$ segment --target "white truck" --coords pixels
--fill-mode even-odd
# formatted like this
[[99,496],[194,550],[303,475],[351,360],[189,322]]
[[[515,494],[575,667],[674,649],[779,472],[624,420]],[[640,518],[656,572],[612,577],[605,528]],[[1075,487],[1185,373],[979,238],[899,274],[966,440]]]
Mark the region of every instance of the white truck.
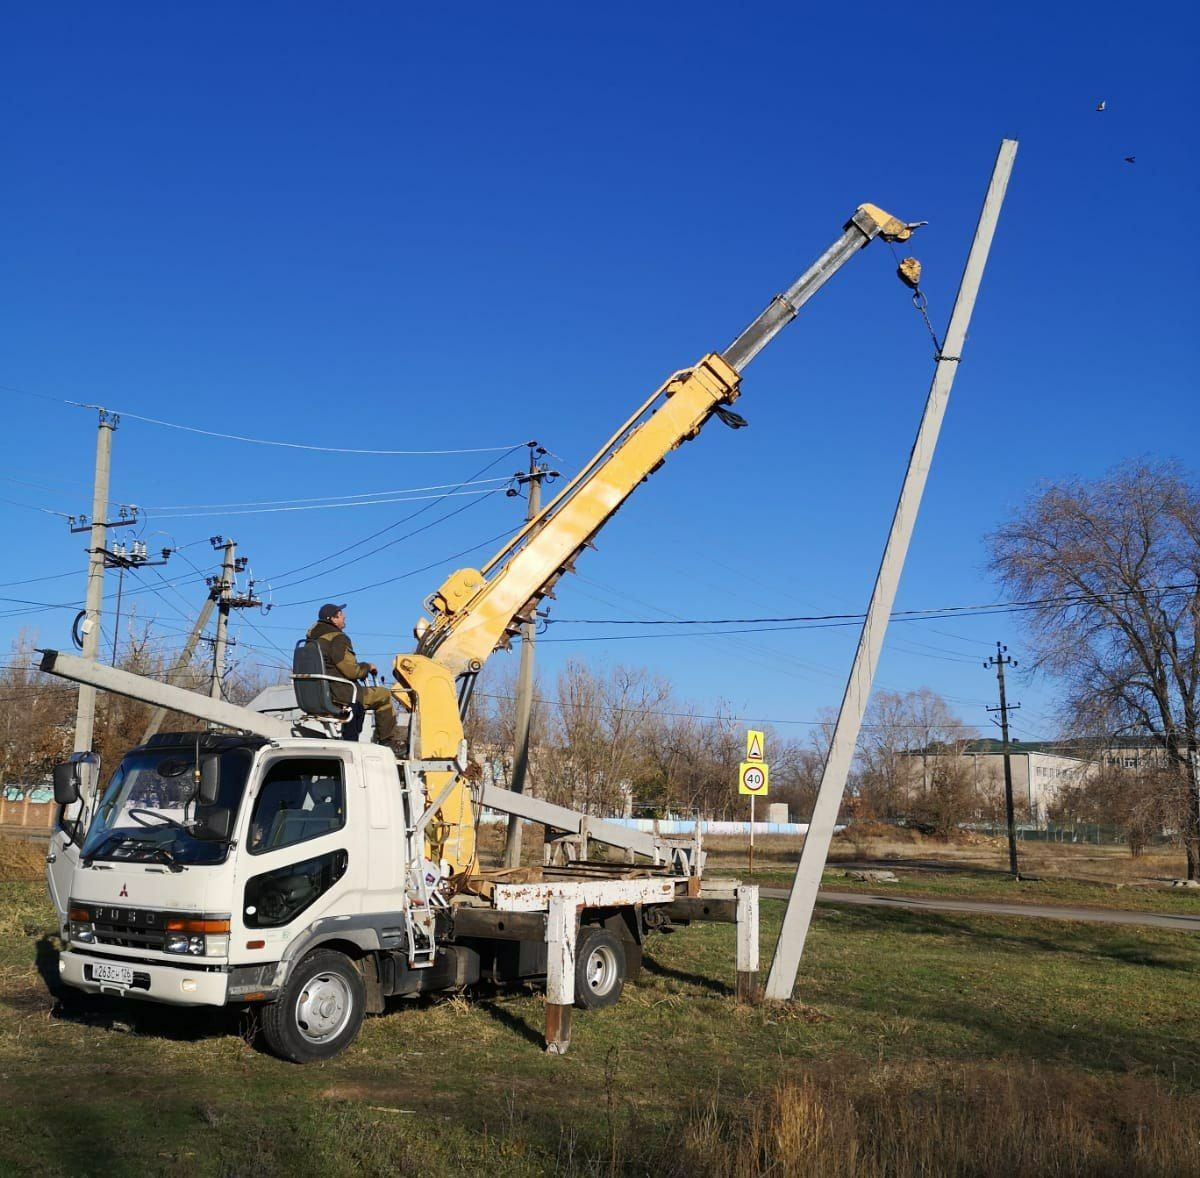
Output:
[[[570,1041],[570,1008],[609,1006],[640,967],[646,937],[692,919],[730,920],[737,924],[737,994],[753,1000],[758,970],[757,888],[732,881],[704,885],[701,837],[668,840],[472,780],[462,723],[476,675],[493,650],[505,646],[627,496],[714,415],[735,428],[745,423],[732,410],[744,366],[849,257],[876,237],[905,241],[915,227],[864,204],[831,247],[727,348],[674,375],[633,414],[574,479],[481,570],[458,570],[427,600],[414,651],[396,656],[393,695],[409,715],[407,755],[339,737],[350,712],[335,701],[318,650],[300,642],[292,676],[302,720],[286,721],[52,650],[43,652],[43,671],[193,716],[205,723],[205,731],[158,735],[126,755],[102,791],[93,754],[77,754],[55,770],[55,795],[63,811],[46,860],[50,890],[61,920],[60,978],[78,990],[180,1006],[260,1004],[262,1032],[273,1051],[298,1063],[331,1058],[352,1042],[366,1013],[382,1012],[389,997],[531,978],[546,978],[546,1049],[562,1054]],[[476,834],[480,806],[543,824],[548,834],[542,865],[489,871],[478,864]],[[623,861],[597,861],[588,854],[593,842],[620,849]]]

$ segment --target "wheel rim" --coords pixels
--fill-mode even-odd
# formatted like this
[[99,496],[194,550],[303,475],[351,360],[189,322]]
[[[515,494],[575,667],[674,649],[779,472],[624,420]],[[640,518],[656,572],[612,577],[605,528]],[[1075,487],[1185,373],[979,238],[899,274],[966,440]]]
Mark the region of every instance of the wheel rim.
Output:
[[324,973],[313,976],[297,998],[295,1012],[297,1029],[305,1040],[314,1044],[324,1043],[337,1036],[349,1021],[353,1008],[353,997],[349,986],[343,978],[333,973]]
[[588,987],[593,994],[600,996],[610,992],[618,979],[618,966],[616,955],[609,945],[596,946],[589,954],[585,968],[585,975]]

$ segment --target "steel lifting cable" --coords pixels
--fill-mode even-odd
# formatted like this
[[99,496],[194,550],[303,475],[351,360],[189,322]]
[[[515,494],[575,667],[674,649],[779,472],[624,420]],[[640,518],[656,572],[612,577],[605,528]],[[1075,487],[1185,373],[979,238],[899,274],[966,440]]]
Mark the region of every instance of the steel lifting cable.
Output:
[[897,263],[897,275],[901,282],[912,291],[912,304],[923,320],[934,347],[934,357],[936,362],[959,362],[960,356],[948,356],[943,353],[943,347],[933,326],[927,311],[928,302],[927,297],[920,287],[921,267],[919,260],[913,257],[900,258],[893,243],[889,239],[888,244]]

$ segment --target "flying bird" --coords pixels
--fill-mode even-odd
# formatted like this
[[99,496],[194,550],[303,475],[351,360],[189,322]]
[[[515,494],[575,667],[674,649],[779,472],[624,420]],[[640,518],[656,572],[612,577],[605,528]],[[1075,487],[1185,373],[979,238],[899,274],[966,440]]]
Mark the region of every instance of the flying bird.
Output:
[[1136,160],[1136,156],[1131,155],[1124,157],[1124,162],[1130,164],[1134,164]]
[[1106,100],[1100,100],[1095,108],[1097,112],[1103,112],[1106,108]]

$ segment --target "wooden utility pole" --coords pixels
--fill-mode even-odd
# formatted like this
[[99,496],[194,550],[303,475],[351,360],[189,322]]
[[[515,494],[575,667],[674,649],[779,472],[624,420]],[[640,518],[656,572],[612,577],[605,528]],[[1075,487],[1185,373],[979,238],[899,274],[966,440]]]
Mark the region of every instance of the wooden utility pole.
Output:
[[997,640],[997,656],[992,656],[983,664],[986,670],[995,667],[998,681],[999,706],[986,709],[992,713],[999,712],[1002,741],[1007,833],[1009,853],[1009,869],[1014,879],[1019,880],[1015,824],[1008,713],[1019,708],[1020,704],[1009,705],[1007,701],[1004,670],[1006,665],[1014,667],[1018,665],[1016,660],[1006,656],[1007,647]]
[[1017,141],[1002,140],[943,343],[938,348],[934,375],[893,518],[843,698],[809,826],[794,879],[765,990],[766,998],[782,1002],[791,998],[849,771],[928,474],[1015,156]]
[[[536,618],[530,618],[521,625],[521,648],[518,675],[514,739],[514,752],[511,791],[522,794],[527,774],[534,679],[534,651],[536,632]],[[527,473],[518,473],[515,477],[517,484],[527,487],[526,524],[531,523],[540,512],[541,484],[543,480],[553,480],[558,474],[539,461],[548,452],[532,441],[529,445],[529,465]],[[508,822],[503,864],[507,867],[520,866],[522,847],[521,818],[510,814]],[[508,494],[517,495],[520,489],[513,489]]]

